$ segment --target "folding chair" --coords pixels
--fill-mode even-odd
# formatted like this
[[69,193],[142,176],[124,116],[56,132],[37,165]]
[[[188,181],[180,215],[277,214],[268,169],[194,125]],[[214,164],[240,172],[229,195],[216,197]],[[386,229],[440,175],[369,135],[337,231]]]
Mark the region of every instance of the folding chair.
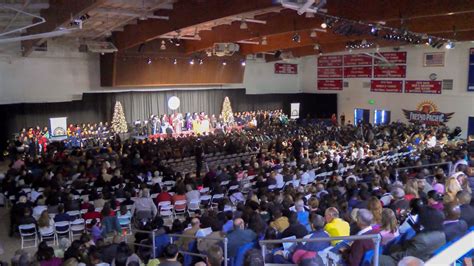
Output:
[[54,228],[49,229],[51,230],[39,230],[40,240],[41,241],[46,241],[51,240],[53,241],[53,245],[57,245],[55,244],[58,243],[55,232]]
[[60,239],[60,236],[67,237],[69,240],[70,238],[70,231],[71,225],[70,227],[70,222],[66,221],[62,221],[64,222],[57,222],[54,224],[55,228],[55,232],[57,240],[58,239]]
[[[37,247],[38,243],[38,239],[36,225],[34,224],[27,224],[23,225],[19,225],[18,229],[19,229],[20,234],[21,238],[21,249],[22,249],[30,247]],[[25,246],[25,242],[27,242],[28,241],[34,241],[34,245],[32,246]]]
[[174,214],[174,216],[180,215],[184,216],[186,212],[186,200],[179,200],[175,202],[173,210]]
[[72,240],[74,240],[74,237],[77,236],[81,236],[85,231],[86,226],[85,224],[85,220],[81,218],[75,220],[70,223],[70,235]]
[[119,221],[120,227],[121,225],[122,230],[126,230],[126,235],[132,235],[131,217],[128,215],[121,215],[117,217]]
[[198,200],[194,200],[190,201],[188,205],[187,206],[187,211],[189,215],[193,214],[197,211],[200,210],[200,199]]

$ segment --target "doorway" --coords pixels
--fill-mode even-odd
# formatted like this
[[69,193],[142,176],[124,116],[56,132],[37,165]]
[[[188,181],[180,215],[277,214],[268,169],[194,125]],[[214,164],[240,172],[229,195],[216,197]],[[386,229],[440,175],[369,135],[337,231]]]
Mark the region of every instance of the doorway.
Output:
[[369,123],[370,121],[370,110],[366,109],[360,109],[358,108],[354,110],[354,125],[356,125],[356,126],[360,123]]
[[374,113],[374,124],[377,125],[385,125],[390,123],[391,121],[391,111],[385,110],[375,110]]
[[467,136],[470,137],[468,136],[473,136],[474,138],[474,117],[469,117],[468,120],[468,129]]

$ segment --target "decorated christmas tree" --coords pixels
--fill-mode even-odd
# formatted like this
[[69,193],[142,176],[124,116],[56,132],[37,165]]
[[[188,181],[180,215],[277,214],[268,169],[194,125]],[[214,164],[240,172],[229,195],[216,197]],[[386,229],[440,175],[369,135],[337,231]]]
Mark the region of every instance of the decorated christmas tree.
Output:
[[127,124],[125,117],[121,103],[118,101],[116,101],[114,109],[113,117],[112,122],[112,131],[116,133],[128,133]]
[[229,124],[234,122],[234,119],[230,101],[228,97],[226,96],[223,103],[222,110],[221,114],[223,119],[224,123],[229,123]]

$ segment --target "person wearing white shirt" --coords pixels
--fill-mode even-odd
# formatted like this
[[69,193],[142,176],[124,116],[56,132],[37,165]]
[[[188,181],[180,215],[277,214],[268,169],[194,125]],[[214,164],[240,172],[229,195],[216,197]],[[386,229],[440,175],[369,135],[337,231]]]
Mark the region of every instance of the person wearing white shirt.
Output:
[[272,174],[274,175],[276,182],[277,189],[278,188],[283,188],[285,184],[284,179],[282,174],[280,173],[273,172]]
[[436,136],[430,134],[427,139],[426,144],[427,148],[432,148],[436,146],[437,142]]
[[301,176],[301,185],[307,185],[309,182],[310,176],[308,172],[304,167],[302,171],[303,171],[303,172]]

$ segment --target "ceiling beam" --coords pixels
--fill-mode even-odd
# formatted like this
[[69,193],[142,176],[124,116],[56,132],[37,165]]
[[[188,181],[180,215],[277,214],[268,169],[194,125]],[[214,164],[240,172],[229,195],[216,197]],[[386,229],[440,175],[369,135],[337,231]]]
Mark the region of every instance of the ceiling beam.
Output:
[[6,10],[3,8],[11,8],[25,10],[38,10],[50,8],[48,3],[34,3],[28,4],[25,8],[24,4],[5,3],[1,3],[3,4],[0,4],[0,10],[2,11]]
[[[83,0],[79,1],[75,0],[50,0],[50,8],[41,11],[41,16],[46,19],[46,22],[37,26],[28,29],[26,35],[30,35],[49,32],[55,30],[59,27],[64,26],[70,22],[72,16],[73,18],[82,15],[106,2],[108,0]],[[23,56],[28,56],[32,51],[34,46],[42,42],[42,39],[37,39],[31,40],[22,41],[22,46]]]
[[469,0],[461,0],[457,1],[447,0],[419,0],[415,1],[411,0],[384,1],[364,0],[353,1],[341,0],[332,0],[327,3],[328,14],[358,21],[358,20],[370,22],[382,21],[394,21],[402,19],[408,20],[413,17],[426,16],[438,16],[444,14],[459,12],[473,9],[473,1]]
[[174,10],[164,13],[170,17],[169,21],[149,20],[141,21],[136,25],[128,25],[123,32],[117,32],[113,34],[113,39],[116,46],[119,50],[124,50],[149,41],[159,38],[159,36],[171,33],[181,29],[215,21],[222,18],[238,16],[253,11],[272,8],[278,6],[273,4],[273,0],[232,0],[226,1],[218,0],[198,1],[188,0],[176,3],[173,9]]

